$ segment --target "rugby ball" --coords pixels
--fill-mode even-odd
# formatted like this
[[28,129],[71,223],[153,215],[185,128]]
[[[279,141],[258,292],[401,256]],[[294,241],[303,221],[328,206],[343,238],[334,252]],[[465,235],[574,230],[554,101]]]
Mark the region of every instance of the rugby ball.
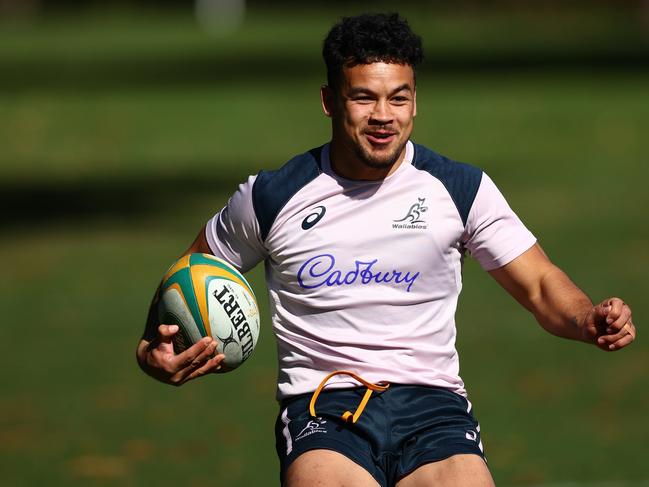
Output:
[[227,369],[234,369],[250,357],[257,343],[260,327],[259,310],[253,290],[243,276],[227,262],[208,254],[195,253],[184,256],[172,265],[164,276],[160,288],[158,307],[158,317],[161,324],[178,325],[179,330],[174,337],[173,343],[175,353],[180,353],[207,335],[217,340],[217,352],[225,355],[224,364]]

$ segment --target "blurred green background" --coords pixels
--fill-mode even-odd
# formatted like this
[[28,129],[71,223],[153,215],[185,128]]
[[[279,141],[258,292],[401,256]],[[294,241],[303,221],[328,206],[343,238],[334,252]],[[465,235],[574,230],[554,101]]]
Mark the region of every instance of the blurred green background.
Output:
[[275,415],[275,352],[261,267],[248,274],[264,308],[261,341],[252,359],[232,374],[205,378],[178,389],[159,384],[140,373],[133,357],[151,295],[164,270],[247,175],[278,166],[293,155],[327,141],[330,126],[320,110],[318,90],[325,78],[319,44],[333,22],[343,15],[398,8],[424,38],[427,59],[418,77],[418,115],[413,139],[451,157],[481,166],[492,176],[548,253],[595,300],[618,294],[632,304],[641,335],[633,348],[613,354],[550,337],[469,258],[464,268],[465,286],[458,314],[461,371],[480,420],[490,465],[498,486],[648,486],[649,349],[643,331],[647,310],[649,255],[648,195],[649,113],[649,7],[647,2],[406,2],[247,2],[244,10],[208,10],[219,1],[187,2],[52,2],[0,1],[0,250],[4,259],[0,293],[3,375],[0,399],[0,468],[3,486],[278,485],[273,430]]

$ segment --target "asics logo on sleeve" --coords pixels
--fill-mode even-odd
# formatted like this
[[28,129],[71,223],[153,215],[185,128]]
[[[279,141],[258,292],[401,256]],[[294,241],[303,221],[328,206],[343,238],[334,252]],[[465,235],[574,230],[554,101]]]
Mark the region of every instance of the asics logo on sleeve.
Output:
[[306,216],[302,222],[301,226],[303,230],[307,230],[311,228],[322,219],[326,212],[326,208],[323,206],[317,206],[313,212]]

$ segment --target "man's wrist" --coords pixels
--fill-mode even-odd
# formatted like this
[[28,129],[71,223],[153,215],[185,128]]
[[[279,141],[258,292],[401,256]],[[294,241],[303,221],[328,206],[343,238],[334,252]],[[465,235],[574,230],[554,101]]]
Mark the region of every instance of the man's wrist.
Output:
[[593,304],[589,302],[585,304],[586,308],[578,313],[574,314],[570,321],[576,332],[578,339],[586,343],[593,343],[593,338],[591,335],[587,325],[589,316],[593,308]]
[[138,364],[143,371],[148,373],[146,369],[146,357],[149,346],[149,342],[145,339],[141,339],[136,350],[136,357]]

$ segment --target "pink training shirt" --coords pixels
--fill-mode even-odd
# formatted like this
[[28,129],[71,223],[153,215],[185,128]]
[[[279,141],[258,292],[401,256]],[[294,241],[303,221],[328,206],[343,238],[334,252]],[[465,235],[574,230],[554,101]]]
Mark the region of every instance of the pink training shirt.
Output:
[[[438,386],[466,396],[455,345],[456,329],[454,316],[462,284],[461,270],[464,253],[469,252],[486,271],[502,267],[530,248],[536,241],[509,206],[490,178],[477,168],[449,160],[424,147],[408,141],[405,159],[393,174],[381,181],[354,181],[341,178],[331,170],[327,145],[296,157],[280,169],[251,176],[206,226],[206,236],[213,254],[230,262],[243,273],[265,260],[268,291],[278,349],[278,399],[313,391],[324,377],[333,370],[350,370],[370,381]],[[344,376],[335,376],[330,387],[357,385]]]

